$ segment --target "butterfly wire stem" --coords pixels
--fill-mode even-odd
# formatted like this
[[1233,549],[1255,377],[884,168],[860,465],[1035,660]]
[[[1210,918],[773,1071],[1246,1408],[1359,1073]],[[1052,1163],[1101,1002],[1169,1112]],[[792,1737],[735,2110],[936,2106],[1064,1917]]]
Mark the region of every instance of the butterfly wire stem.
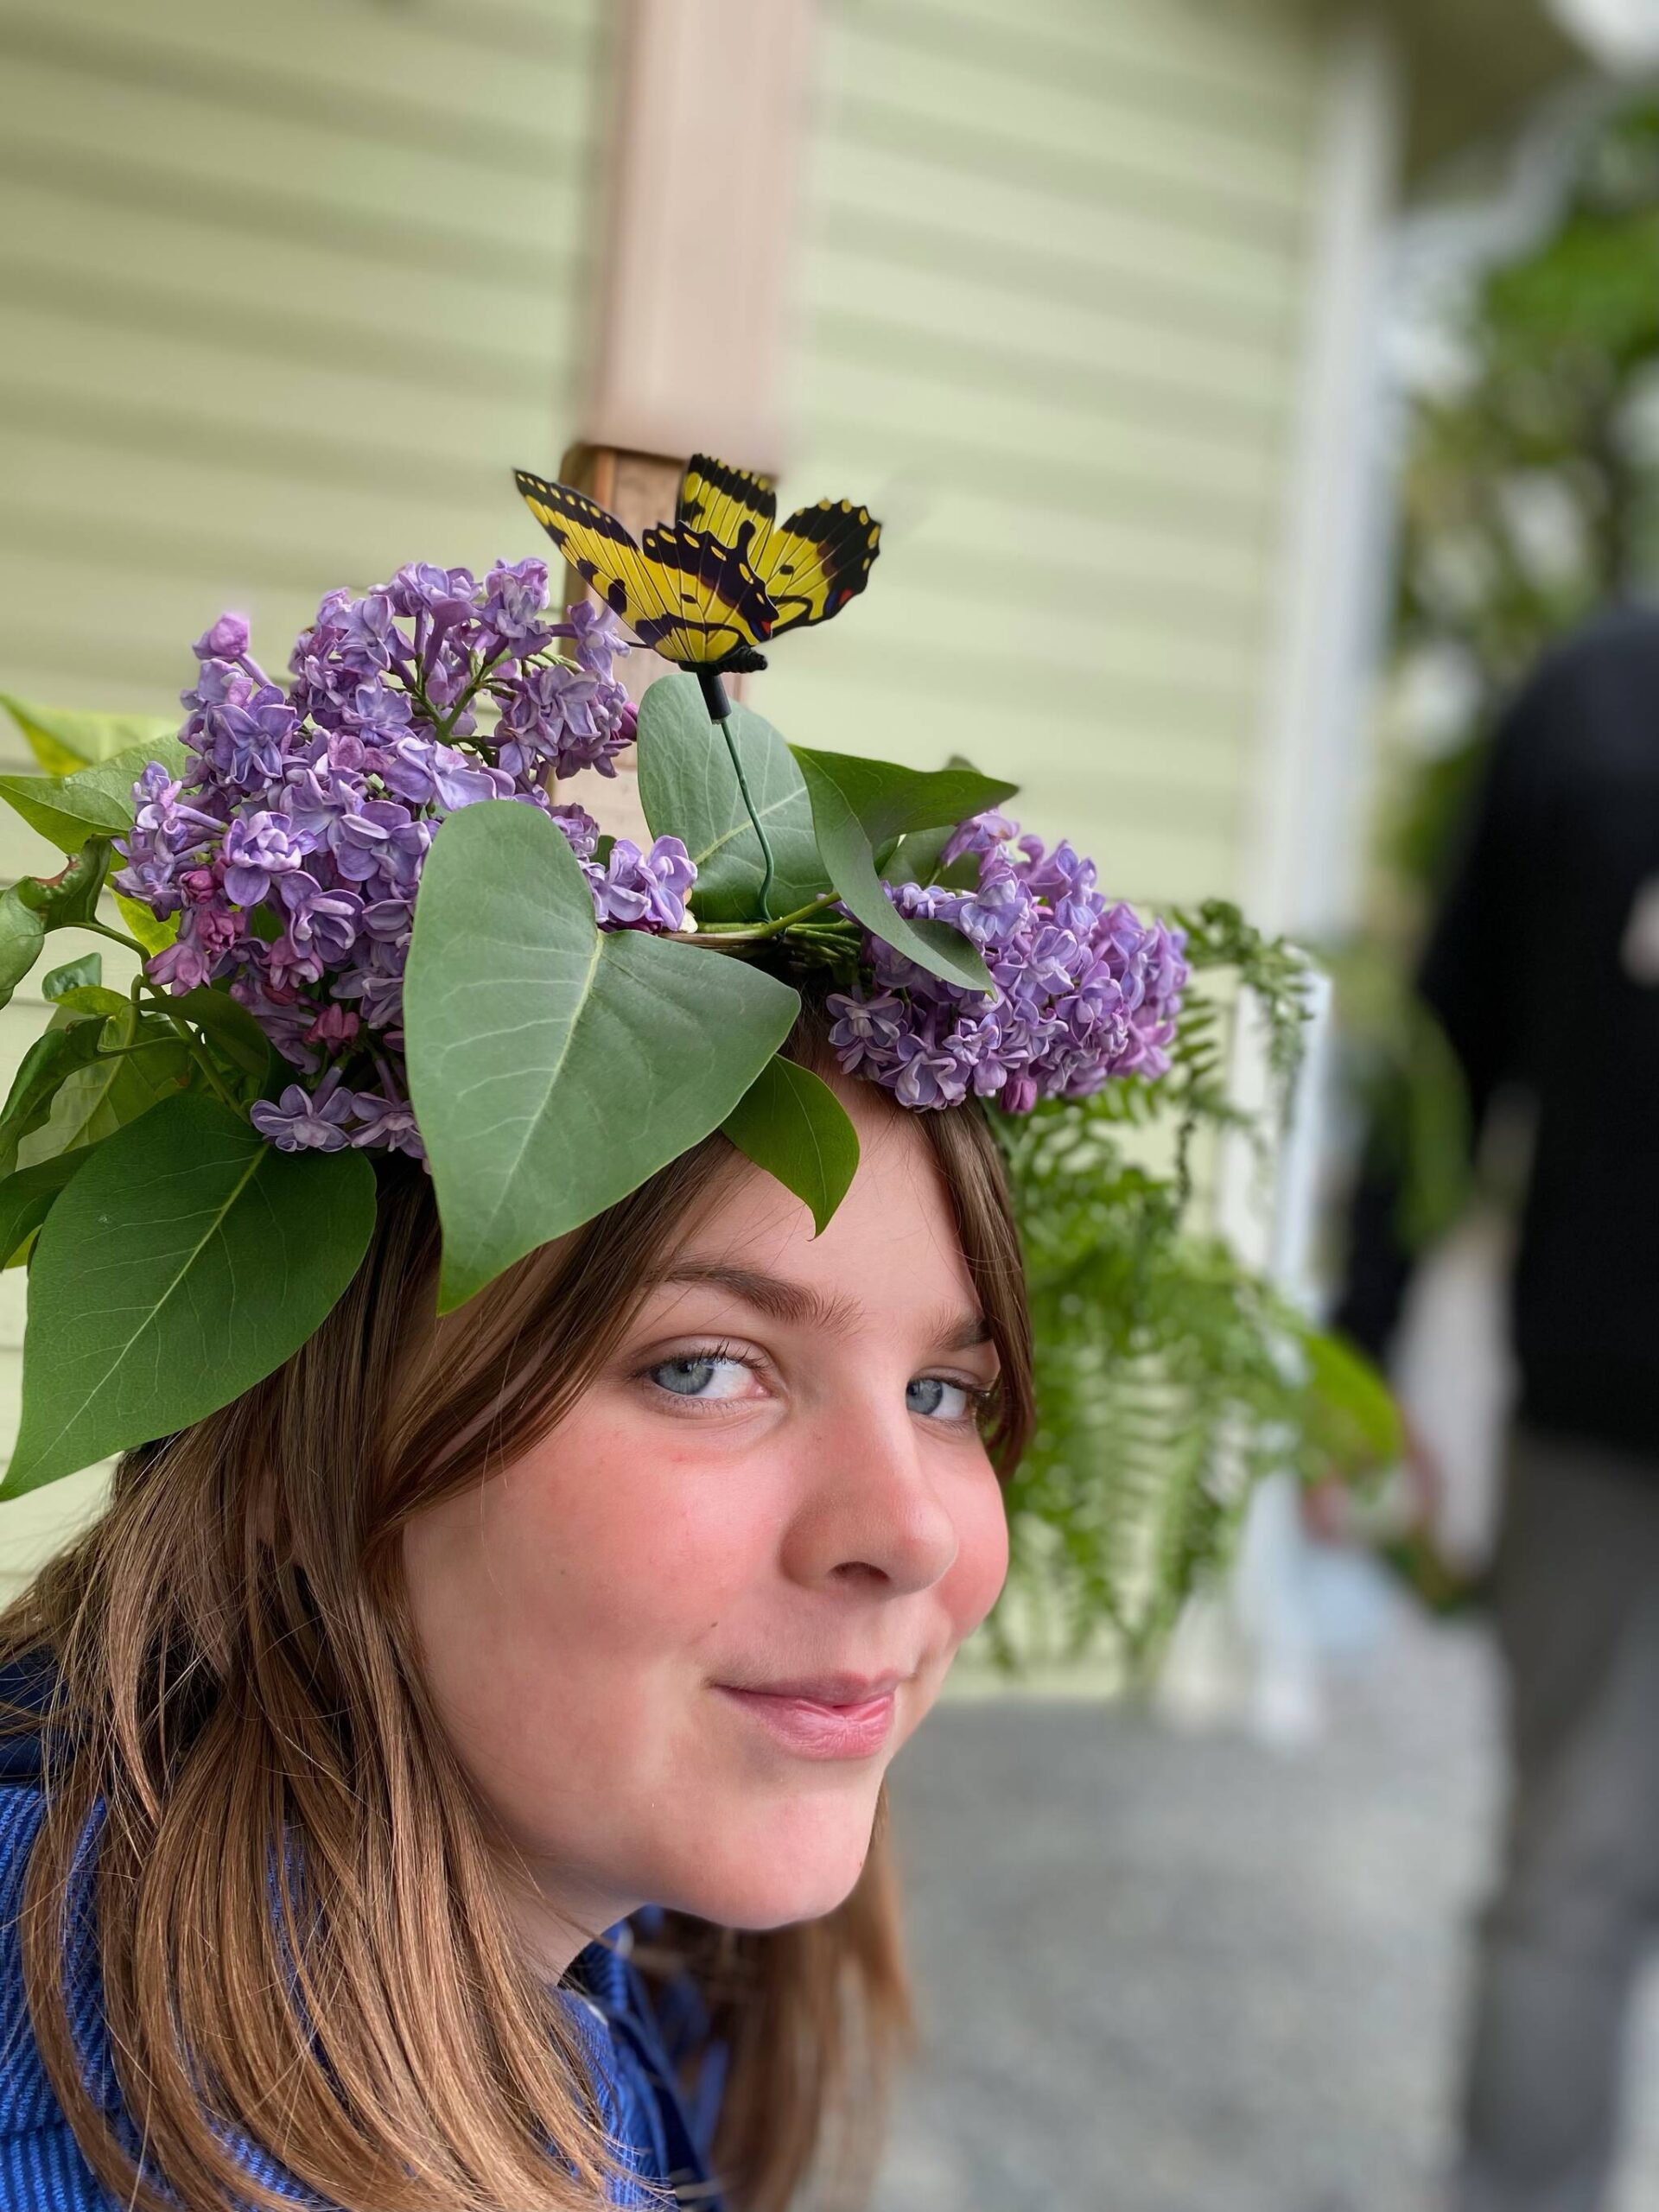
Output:
[[718,671],[698,671],[698,681],[710,718],[721,731],[746,810],[761,849],[763,869],[760,894],[761,920],[770,919],[769,896],[774,874],[774,858],[770,843],[754,805],[740,753],[734,740],[731,723],[732,706]]

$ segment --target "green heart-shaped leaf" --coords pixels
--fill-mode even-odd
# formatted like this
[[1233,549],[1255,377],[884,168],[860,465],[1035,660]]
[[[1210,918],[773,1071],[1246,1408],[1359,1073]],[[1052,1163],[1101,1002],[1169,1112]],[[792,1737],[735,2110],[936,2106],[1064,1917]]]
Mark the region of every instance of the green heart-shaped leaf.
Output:
[[899,914],[883,889],[875,865],[875,850],[913,832],[964,820],[1012,797],[1018,787],[960,768],[921,772],[885,761],[791,747],[803,772],[811,803],[817,846],[842,900],[868,930],[925,969],[962,989],[995,995],[995,986],[979,952],[961,932],[938,921],[907,919]]
[[99,1019],[76,1019],[63,1024],[55,1014],[52,1025],[35,1040],[22,1061],[0,1116],[0,1175],[10,1175],[19,1165],[18,1150],[21,1142],[46,1122],[60,1087],[72,1073],[92,1062],[106,1025]]
[[566,838],[544,814],[515,801],[483,801],[447,818],[423,867],[404,994],[410,1094],[431,1163],[443,1234],[440,1310],[454,1308],[526,1252],[593,1217],[721,1124],[791,1028],[799,1004],[792,988],[734,957],[639,931],[598,930],[587,881]]
[[[679,836],[699,869],[692,901],[700,923],[758,919],[764,860],[723,737],[709,718],[695,677],[678,675],[661,677],[646,690],[639,709],[638,766],[641,804],[652,834]],[[800,772],[781,735],[758,715],[734,706],[729,725],[756,811],[773,850],[774,873],[768,902],[773,916],[793,912],[830,887],[815,841],[811,804]]]
[[832,1089],[810,1070],[778,1055],[769,1061],[721,1126],[727,1137],[755,1164],[767,1171],[804,1202],[813,1215],[816,1235],[826,1228],[850,1185],[858,1166],[859,1145],[855,1127]]
[[182,774],[192,756],[175,736],[166,735],[146,746],[136,747],[67,776],[0,776],[0,796],[40,833],[71,856],[79,852],[91,836],[125,835],[135,822],[130,788],[150,760],[160,760],[174,779]]
[[25,902],[15,884],[0,893],[0,1007],[9,1004],[16,988],[33,967],[43,947],[47,926],[43,915]]
[[21,1169],[0,1181],[0,1267],[10,1267],[18,1257],[31,1236],[45,1219],[60,1192],[92,1156],[91,1146],[76,1152],[62,1153],[38,1165]]
[[50,1209],[30,1268],[21,1429],[0,1497],[16,1497],[120,1450],[171,1433],[222,1407],[277,1368],[321,1324],[357,1270],[374,1224],[374,1172],[361,1151],[283,1153],[264,1142],[244,1118],[203,1095],[179,1094],[101,1144]]
[[50,775],[63,776],[126,752],[143,749],[147,757],[156,757],[152,749],[176,735],[178,718],[69,711],[23,702],[0,693],[0,703],[12,717],[43,770]]
[[39,1125],[21,1136],[16,1154],[18,1168],[26,1168],[105,1138],[181,1088],[192,1068],[188,1049],[167,1023],[138,1017],[130,1000],[119,998],[111,1017],[101,1027],[100,1055],[71,1069],[60,1083]]

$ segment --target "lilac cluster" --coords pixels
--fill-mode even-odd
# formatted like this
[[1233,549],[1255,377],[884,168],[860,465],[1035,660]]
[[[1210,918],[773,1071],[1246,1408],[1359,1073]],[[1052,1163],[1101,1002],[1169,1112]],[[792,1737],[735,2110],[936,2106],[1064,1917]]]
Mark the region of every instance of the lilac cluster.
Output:
[[553,803],[545,785],[583,767],[614,776],[613,756],[634,739],[636,712],[612,668],[627,649],[610,613],[586,604],[553,620],[545,565],[534,559],[493,567],[480,583],[467,571],[414,563],[362,597],[331,592],[293,649],[289,684],[275,683],[249,655],[246,620],[226,613],[195,645],[199,670],[181,737],[195,759],[178,781],[153,762],[135,787],[136,827],[117,847],[124,864],[114,884],[161,919],[177,917],[175,938],[147,963],[150,980],[176,994],[224,979],[285,1057],[318,1084],[289,1086],[278,1107],[262,1106],[257,1124],[283,1149],[359,1145],[420,1151],[400,1076],[403,981],[423,858],[448,813],[495,797],[538,806],[561,826],[588,878],[601,927],[678,931],[696,871],[680,839],[658,838],[648,852],[621,838],[597,860],[598,825],[582,806]]
[[889,887],[893,904],[907,918],[942,919],[961,930],[981,950],[1000,995],[969,992],[939,980],[867,932],[863,944],[874,988],[829,997],[832,1042],[842,1069],[881,1083],[909,1108],[949,1107],[972,1095],[995,1099],[1005,1110],[1027,1112],[1040,1097],[1083,1097],[1115,1076],[1164,1074],[1189,971],[1182,956],[1185,936],[1096,892],[1094,865],[1063,841],[1049,853],[1036,836],[1018,836],[1018,825],[992,810],[963,823],[944,849],[942,868],[975,855],[978,880],[970,889],[910,884]]

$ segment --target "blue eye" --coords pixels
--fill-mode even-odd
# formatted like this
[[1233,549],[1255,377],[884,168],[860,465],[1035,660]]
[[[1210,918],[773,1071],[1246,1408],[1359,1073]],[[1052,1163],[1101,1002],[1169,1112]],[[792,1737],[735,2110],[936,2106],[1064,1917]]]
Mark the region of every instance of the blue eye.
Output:
[[723,1370],[729,1370],[733,1380],[739,1380],[746,1371],[745,1363],[728,1357],[700,1355],[672,1359],[656,1364],[647,1371],[652,1380],[674,1395],[690,1399],[737,1395],[732,1389],[711,1392],[708,1385]]
[[[907,1409],[932,1418],[942,1414],[946,1420],[963,1420],[969,1416],[976,1394],[963,1384],[941,1376],[916,1377],[906,1388]],[[955,1402],[947,1407],[945,1402],[948,1394]]]

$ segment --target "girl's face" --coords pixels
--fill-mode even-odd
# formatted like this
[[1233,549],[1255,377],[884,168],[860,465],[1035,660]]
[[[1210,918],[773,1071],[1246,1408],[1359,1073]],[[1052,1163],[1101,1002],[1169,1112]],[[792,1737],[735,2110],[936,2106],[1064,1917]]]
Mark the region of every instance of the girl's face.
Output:
[[974,1418],[997,1367],[930,1149],[909,1116],[864,1083],[836,1084],[859,1131],[862,1159],[849,1193],[821,1236],[803,1205],[769,1177],[747,1167],[667,1261],[619,1349],[556,1428],[499,1474],[421,1513],[404,1532],[410,1595],[432,1693],[456,1751],[529,1864],[538,1893],[524,1922],[542,1958],[560,1969],[588,1937],[648,1901],[735,1928],[762,1929],[826,1914],[849,1893],[868,1853],[879,1786],[891,1758],[931,1707],[959,1643],[988,1611],[1007,1569],[1003,1499]]

